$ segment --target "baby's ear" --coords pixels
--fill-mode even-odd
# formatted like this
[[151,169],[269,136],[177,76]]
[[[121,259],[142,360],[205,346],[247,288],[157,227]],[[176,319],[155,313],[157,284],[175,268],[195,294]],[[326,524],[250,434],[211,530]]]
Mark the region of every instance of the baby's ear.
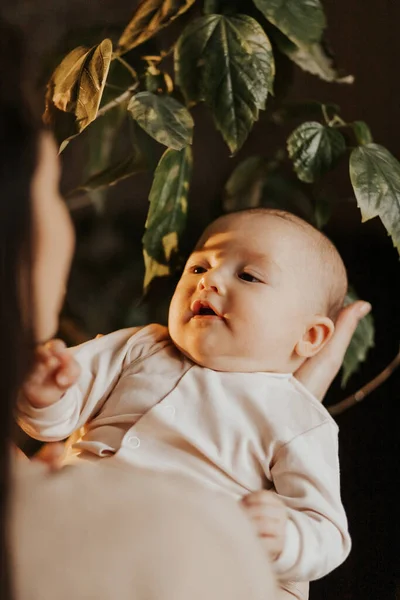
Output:
[[298,356],[306,358],[314,356],[322,349],[332,336],[334,331],[334,325],[331,319],[327,317],[317,315],[309,325],[302,337],[295,346],[295,352]]

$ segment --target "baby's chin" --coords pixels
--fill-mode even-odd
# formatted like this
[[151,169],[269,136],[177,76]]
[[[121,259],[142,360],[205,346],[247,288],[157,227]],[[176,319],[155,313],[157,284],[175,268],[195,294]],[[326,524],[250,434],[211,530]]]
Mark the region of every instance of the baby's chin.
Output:
[[204,351],[195,344],[187,344],[182,341],[176,339],[170,334],[172,341],[177,349],[184,355],[194,363],[202,367],[218,371],[232,371],[235,369],[229,368],[230,358],[215,354],[214,352]]
[[225,372],[253,372],[266,371],[264,365],[260,365],[258,360],[247,357],[240,356],[236,356],[232,354],[227,355],[215,348],[209,348],[205,351],[193,344],[188,347],[186,344],[180,344],[172,338],[173,343],[179,351],[194,363],[204,368],[216,371]]

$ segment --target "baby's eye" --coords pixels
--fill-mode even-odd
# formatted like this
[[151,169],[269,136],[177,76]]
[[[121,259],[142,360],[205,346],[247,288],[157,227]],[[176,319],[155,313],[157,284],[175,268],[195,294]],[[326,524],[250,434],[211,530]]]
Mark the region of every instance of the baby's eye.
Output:
[[241,272],[243,273],[239,273],[238,277],[244,281],[255,283],[256,282],[260,283],[262,281],[253,275],[247,272]]
[[201,274],[206,272],[206,268],[202,267],[202,266],[195,265],[191,267],[190,270],[193,274]]

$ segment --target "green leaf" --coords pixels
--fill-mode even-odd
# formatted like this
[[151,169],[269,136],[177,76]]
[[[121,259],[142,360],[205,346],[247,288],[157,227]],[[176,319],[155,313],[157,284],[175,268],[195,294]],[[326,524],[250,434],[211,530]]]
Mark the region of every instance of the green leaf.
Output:
[[322,5],[319,0],[253,0],[255,5],[262,13],[265,17],[292,41],[299,44],[309,44],[320,41],[323,31],[326,26],[326,19]]
[[267,173],[267,162],[262,156],[252,156],[240,163],[232,173],[225,186],[222,204],[224,212],[231,212],[243,209],[252,208],[260,206],[263,188]]
[[217,129],[221,132],[232,153],[236,152],[245,141],[254,123],[258,118],[260,109],[264,109],[268,93],[272,91],[275,68],[270,42],[262,28],[253,18],[243,15],[229,17],[221,15],[209,15],[197,19],[188,25],[178,41],[175,51],[175,62],[176,80],[189,104],[204,100],[211,109]]
[[312,121],[304,123],[294,130],[287,141],[288,154],[293,161],[294,168],[299,178],[305,182],[310,183],[334,166],[337,161],[346,150],[346,144],[343,136],[337,129],[325,126],[317,122]]
[[45,109],[43,117],[44,122],[53,128],[57,139],[65,148],[66,142],[76,136],[96,118],[108,73],[112,55],[112,42],[107,39],[90,49],[82,47],[76,48],[67,55],[53,73],[47,86]]
[[[342,377],[342,387],[346,386],[349,379],[358,369],[361,363],[366,360],[368,352],[374,345],[374,336],[375,334],[373,318],[370,313],[359,322],[359,323],[344,357]],[[360,299],[353,290],[349,289],[348,293],[345,300],[345,306]]]
[[388,233],[392,237],[393,243],[400,253],[400,164],[386,148],[374,143],[370,143],[354,149],[350,158],[350,177],[358,205],[361,211],[363,222],[373,218],[379,216]]
[[152,137],[162,144],[176,150],[180,150],[192,142],[194,122],[189,112],[185,107],[172,97],[165,95],[160,96],[149,92],[140,92],[131,98],[128,108],[132,116],[143,129]]
[[122,34],[117,45],[116,53],[120,55],[125,53],[143,43],[159,32],[163,28],[167,26],[174,20],[190,8],[194,4],[195,0],[142,0],[136,10],[130,22]]
[[296,64],[303,70],[319,77],[324,81],[348,84],[354,83],[354,77],[351,75],[344,75],[338,69],[333,58],[326,50],[323,43],[317,42],[309,44],[296,44],[283,35],[276,31],[274,38],[280,51]]
[[146,170],[146,165],[142,157],[135,154],[127,157],[94,174],[90,177],[74,191],[69,193],[68,196],[75,195],[77,191],[85,191],[90,192],[114,185],[120,181]]
[[359,145],[366,145],[372,143],[373,141],[372,135],[369,126],[363,121],[356,121],[352,123],[352,127],[356,138]]
[[150,205],[146,223],[146,229],[143,239],[143,251],[146,270],[144,284],[145,291],[153,278],[170,274],[170,260],[178,251],[179,238],[184,229],[186,221],[188,193],[192,166],[192,154],[190,146],[186,146],[182,151],[167,149],[163,155],[157,167],[149,197]]

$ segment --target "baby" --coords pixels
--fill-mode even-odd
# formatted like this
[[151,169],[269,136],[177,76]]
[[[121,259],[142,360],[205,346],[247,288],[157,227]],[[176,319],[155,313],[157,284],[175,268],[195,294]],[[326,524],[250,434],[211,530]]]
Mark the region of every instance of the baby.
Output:
[[44,441],[62,440],[84,426],[84,434],[74,447],[80,459],[97,460],[106,457],[140,467],[186,475],[242,501],[281,580],[309,581],[326,575],[347,557],[350,547],[345,512],[341,504],[336,424],[322,405],[292,375],[306,359],[318,353],[333,334],[335,319],[343,304],[347,283],[345,268],[336,249],[324,235],[294,215],[279,210],[253,209],[220,217],[206,229],[186,265],[171,302],[168,328],[158,325],[126,329],[87,342],[70,353],[51,343],[39,351],[38,362],[19,402],[20,424],[29,435]]

